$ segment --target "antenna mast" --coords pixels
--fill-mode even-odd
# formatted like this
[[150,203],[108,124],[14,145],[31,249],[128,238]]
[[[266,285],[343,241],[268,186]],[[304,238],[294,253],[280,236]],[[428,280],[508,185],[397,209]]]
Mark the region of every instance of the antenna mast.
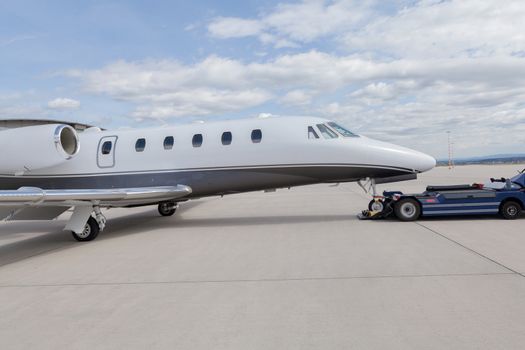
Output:
[[448,168],[451,169],[454,167],[453,156],[452,144],[451,139],[451,132],[449,131],[447,131],[448,141]]

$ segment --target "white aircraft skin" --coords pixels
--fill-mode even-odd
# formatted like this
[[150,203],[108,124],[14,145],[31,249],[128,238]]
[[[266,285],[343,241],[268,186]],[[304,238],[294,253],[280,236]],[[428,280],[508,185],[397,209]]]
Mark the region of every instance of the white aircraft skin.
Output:
[[[18,219],[51,218],[74,206],[74,213],[67,227],[77,240],[90,240],[94,237],[85,231],[99,231],[104,228],[105,220],[100,212],[100,207],[118,207],[159,204],[159,212],[164,215],[173,215],[177,202],[202,197],[320,183],[357,181],[364,178],[385,179],[405,175],[409,176],[432,169],[435,165],[435,159],[417,151],[357,135],[347,134],[325,119],[298,117],[270,117],[139,129],[105,130],[92,128],[78,134],[69,126],[59,125],[31,126],[0,131],[0,147],[11,150],[0,155],[0,218]],[[193,145],[194,135],[202,135],[202,143],[198,148]],[[145,139],[145,146],[142,151],[135,150],[139,139]],[[231,142],[223,144],[222,137],[225,132],[231,133]]]

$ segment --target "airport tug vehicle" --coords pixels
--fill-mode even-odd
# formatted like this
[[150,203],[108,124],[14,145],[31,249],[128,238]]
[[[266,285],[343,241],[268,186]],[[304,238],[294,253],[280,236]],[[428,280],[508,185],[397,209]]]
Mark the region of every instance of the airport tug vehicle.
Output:
[[428,186],[425,192],[416,194],[405,194],[399,191],[384,191],[382,196],[375,195],[368,208],[357,216],[361,219],[379,219],[394,216],[403,221],[414,221],[422,217],[469,215],[482,215],[499,214],[505,219],[516,219],[525,208],[525,169],[517,175],[511,178],[490,179],[489,183],[483,184],[440,186]]

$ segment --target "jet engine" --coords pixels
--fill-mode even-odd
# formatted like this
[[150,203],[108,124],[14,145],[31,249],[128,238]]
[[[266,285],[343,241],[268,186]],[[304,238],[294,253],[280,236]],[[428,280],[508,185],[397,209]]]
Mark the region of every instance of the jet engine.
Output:
[[75,156],[79,151],[79,140],[77,132],[74,128],[68,125],[60,124],[48,124],[0,130],[0,174],[14,174],[18,175],[36,170],[55,166],[67,161]]

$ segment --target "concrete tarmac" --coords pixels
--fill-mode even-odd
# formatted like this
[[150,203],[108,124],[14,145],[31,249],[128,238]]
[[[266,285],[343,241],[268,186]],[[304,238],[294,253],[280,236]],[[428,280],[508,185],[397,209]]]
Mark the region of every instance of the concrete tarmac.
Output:
[[[108,228],[93,242],[79,243],[63,230],[67,214],[54,221],[0,223],[0,349],[376,349],[524,349],[525,342],[525,217],[514,221],[501,220],[498,216],[434,219],[405,223],[394,220],[359,221],[355,215],[366,207],[369,199],[355,183],[336,186],[318,185],[266,193],[253,193],[198,200],[183,204],[174,217],[161,218],[153,207],[108,210]],[[499,166],[464,166],[453,169],[437,168],[414,181],[383,185],[379,188],[419,192],[428,184],[454,184],[482,182],[490,177],[512,176],[520,165]]]

